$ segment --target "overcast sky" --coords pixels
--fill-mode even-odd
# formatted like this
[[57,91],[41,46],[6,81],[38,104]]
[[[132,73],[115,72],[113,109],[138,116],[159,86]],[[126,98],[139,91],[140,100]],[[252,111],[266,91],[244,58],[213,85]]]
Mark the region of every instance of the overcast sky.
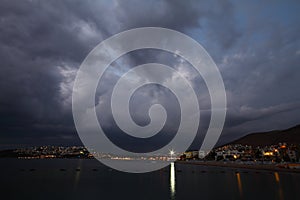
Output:
[[[0,133],[0,143],[2,147],[23,144],[60,144],[64,145],[80,144],[73,121],[71,105],[72,88],[77,69],[88,54],[98,43],[115,34],[128,29],[149,26],[170,28],[184,33],[196,40],[207,50],[219,68],[224,80],[228,103],[227,117],[220,142],[226,142],[252,132],[287,128],[300,123],[300,5],[299,1],[205,1],[154,1],[150,0],[144,1],[102,0],[98,1],[86,0],[18,0],[1,0],[0,7]],[[201,115],[199,135],[193,145],[197,147],[201,142],[201,135],[209,123],[209,96],[203,80],[195,76],[189,64],[165,52],[150,50],[140,52],[133,52],[116,61],[107,72],[106,82],[100,83],[96,102],[108,100],[112,84],[125,72],[133,66],[150,62],[164,63],[172,66],[190,80],[198,96],[200,108],[204,110]],[[140,125],[147,124],[147,109],[153,102],[165,105],[171,117],[168,126],[170,131],[178,126],[178,103],[169,90],[155,86],[141,88],[132,100],[131,105],[132,117]],[[103,117],[107,110],[99,109],[98,116],[106,126],[108,131],[114,132],[118,130],[110,127],[115,124],[108,118]]]

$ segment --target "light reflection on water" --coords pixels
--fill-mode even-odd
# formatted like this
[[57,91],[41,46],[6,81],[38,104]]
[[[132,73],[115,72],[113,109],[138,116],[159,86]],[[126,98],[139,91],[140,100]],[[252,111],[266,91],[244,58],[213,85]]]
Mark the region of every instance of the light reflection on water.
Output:
[[278,195],[280,200],[283,200],[284,199],[283,195],[283,191],[280,183],[280,178],[278,172],[274,172],[275,179],[278,185]]
[[175,199],[176,190],[175,187],[176,182],[174,181],[176,181],[175,178],[175,166],[173,162],[170,164],[170,186],[171,198],[172,200]]
[[237,173],[236,174],[238,186],[238,188],[241,198],[243,196],[243,192],[242,185],[241,176],[239,172]]
[[101,165],[95,160],[66,159],[54,160],[26,160],[0,159],[0,186],[3,196],[10,195],[12,199],[41,199],[45,200],[62,199],[70,199],[74,200],[85,199],[87,194],[90,200],[95,199],[153,199],[157,200],[174,199],[178,200],[195,199],[254,199],[258,200],[275,199],[300,199],[300,173],[288,173],[254,170],[225,168],[173,163],[167,168],[154,172],[142,174],[133,174],[116,171]]
[[[275,181],[276,181],[278,188],[278,198],[281,200],[285,199],[284,198],[283,191],[282,187],[280,183],[280,177],[278,172],[274,172]],[[236,176],[238,188],[240,195],[241,198],[243,198],[243,189],[241,177],[241,173],[237,171]]]
[[74,183],[74,190],[76,190],[80,179],[80,175],[81,171],[80,172],[82,164],[82,160],[80,159],[79,161],[76,169],[78,169],[78,171],[76,171]]

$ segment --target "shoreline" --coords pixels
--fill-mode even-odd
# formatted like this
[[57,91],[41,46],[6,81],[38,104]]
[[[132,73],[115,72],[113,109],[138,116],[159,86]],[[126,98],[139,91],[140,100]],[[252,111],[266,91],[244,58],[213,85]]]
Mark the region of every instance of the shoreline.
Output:
[[296,173],[300,173],[300,169],[281,168],[275,165],[260,164],[254,165],[244,164],[232,163],[228,163],[212,161],[175,161],[176,164],[196,165],[211,167],[221,167],[235,169],[240,169],[259,170],[277,172],[283,172]]

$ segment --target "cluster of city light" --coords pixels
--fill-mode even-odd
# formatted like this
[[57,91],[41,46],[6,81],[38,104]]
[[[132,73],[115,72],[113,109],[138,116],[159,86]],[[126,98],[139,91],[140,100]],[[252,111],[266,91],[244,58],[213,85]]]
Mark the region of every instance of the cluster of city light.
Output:
[[273,156],[273,152],[264,152],[264,156]]

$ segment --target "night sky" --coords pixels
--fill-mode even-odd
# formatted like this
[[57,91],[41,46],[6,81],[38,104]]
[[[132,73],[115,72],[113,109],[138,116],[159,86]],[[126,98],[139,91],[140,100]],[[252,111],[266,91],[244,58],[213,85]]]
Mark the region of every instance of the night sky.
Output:
[[[208,1],[204,3],[200,1],[139,1],[105,0],[98,1],[84,0],[1,0],[0,9],[0,124],[0,148],[17,145],[42,145],[46,144],[63,145],[80,144],[73,121],[72,110],[72,88],[77,70],[84,59],[95,46],[105,39],[117,33],[134,28],[152,26],[173,29],[184,33],[196,40],[207,50],[219,68],[224,80],[228,104],[225,126],[219,143],[227,142],[249,133],[277,129],[284,129],[300,123],[300,5],[299,1]],[[201,142],[202,135],[209,123],[210,100],[205,84],[201,78],[195,76],[189,64],[165,52],[155,50],[136,51],[119,59],[108,70],[104,84],[100,83],[95,102],[96,106],[100,101],[107,101],[113,83],[127,70],[136,65],[153,61],[168,64],[172,66],[190,80],[198,96],[201,113],[199,135],[193,145],[197,147]],[[141,88],[130,104],[133,118],[138,124],[145,125],[149,120],[146,114],[150,104],[159,102],[167,107],[170,115],[170,123],[166,129],[170,131],[178,126],[178,103],[169,90],[155,86]],[[112,126],[113,122],[102,117],[108,111],[100,107],[98,117],[112,135],[117,130]]]

